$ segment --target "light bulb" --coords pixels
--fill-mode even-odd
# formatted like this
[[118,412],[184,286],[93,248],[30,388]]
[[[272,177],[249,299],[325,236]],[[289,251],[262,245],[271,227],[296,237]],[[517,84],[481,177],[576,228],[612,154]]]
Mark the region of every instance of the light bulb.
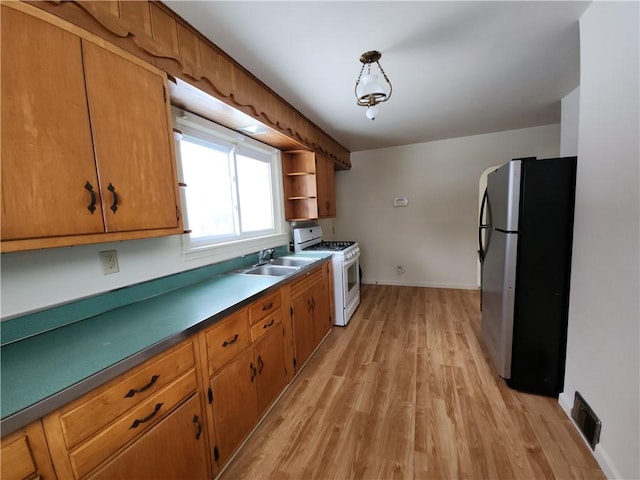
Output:
[[368,118],[373,121],[375,119],[379,112],[379,107],[376,105],[372,105],[367,108],[366,114],[367,118]]

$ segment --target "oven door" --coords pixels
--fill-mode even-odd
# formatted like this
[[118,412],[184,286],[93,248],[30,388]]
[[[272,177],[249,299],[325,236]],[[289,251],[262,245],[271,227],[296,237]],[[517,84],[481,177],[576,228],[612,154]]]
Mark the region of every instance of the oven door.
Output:
[[343,293],[345,313],[345,325],[359,304],[360,297],[359,260],[359,255],[356,256],[343,263]]

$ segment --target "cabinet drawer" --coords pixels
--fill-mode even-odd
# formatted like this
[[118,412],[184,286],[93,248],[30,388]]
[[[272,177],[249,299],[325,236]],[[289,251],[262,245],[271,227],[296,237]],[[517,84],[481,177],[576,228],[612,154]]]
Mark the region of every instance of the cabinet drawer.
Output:
[[134,407],[154,393],[194,366],[194,355],[192,342],[188,341],[165,354],[159,359],[155,358],[139,366],[122,376],[63,408],[60,417],[60,424],[67,448],[71,449],[84,439],[102,428],[126,411]]
[[250,337],[247,308],[239,312],[224,320],[205,332],[206,339],[207,353],[209,369],[209,375],[214,373],[244,349],[250,344]]
[[196,373],[195,368],[190,371],[171,384],[141,402],[134,408],[121,417],[115,422],[69,453],[69,459],[75,478],[81,478],[132,440],[162,420],[171,410],[194,392],[197,386]]
[[271,331],[277,326],[281,324],[282,314],[280,308],[270,315],[267,316],[257,323],[251,327],[251,339],[253,343],[263,335]]
[[303,277],[292,283],[291,290],[291,294],[292,298],[295,298],[302,294],[307,290],[313,285],[318,282],[323,282],[322,273],[322,267],[319,267],[309,272]]
[[276,310],[281,307],[281,293],[279,289],[277,292],[252,303],[249,307],[249,313],[251,326],[255,324]]

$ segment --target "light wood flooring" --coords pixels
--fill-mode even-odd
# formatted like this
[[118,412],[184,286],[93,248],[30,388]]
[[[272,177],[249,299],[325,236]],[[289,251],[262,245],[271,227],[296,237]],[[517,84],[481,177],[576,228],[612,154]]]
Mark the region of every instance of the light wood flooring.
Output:
[[222,475],[221,479],[506,479],[601,479],[605,478],[579,434],[554,399],[520,393],[509,389],[493,371],[478,339],[480,324],[478,291],[363,285],[361,305],[346,328],[335,327],[318,350]]

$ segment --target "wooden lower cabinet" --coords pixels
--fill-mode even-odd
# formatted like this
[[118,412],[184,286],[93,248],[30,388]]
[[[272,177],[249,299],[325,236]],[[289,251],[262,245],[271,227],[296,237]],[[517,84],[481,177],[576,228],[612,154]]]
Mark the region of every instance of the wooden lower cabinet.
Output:
[[184,479],[196,480],[213,478],[228,461],[289,382],[306,361],[331,327],[330,286],[330,269],[324,264],[209,327],[20,430],[1,439],[1,479],[77,480]]
[[195,394],[138,440],[114,458],[104,467],[88,478],[98,480],[167,479],[191,479],[195,480],[208,478],[207,466],[208,460],[204,437],[206,433],[199,396]]
[[[197,350],[192,338],[175,346],[44,417],[43,425],[52,460],[58,479],[111,478],[160,478],[168,480],[185,478],[180,468],[168,465],[189,466],[189,472],[202,472],[202,475],[188,478],[208,478],[210,469],[207,448],[206,424],[202,414],[202,391],[199,385],[198,367],[195,362]],[[142,472],[145,467],[134,465],[135,462],[158,463],[154,466],[161,475],[146,474],[129,476],[133,472]],[[185,463],[184,443],[189,445],[188,463]]]
[[256,424],[259,418],[272,403],[287,384],[287,379],[285,367],[282,324],[280,322],[276,327],[260,337],[253,345],[247,348],[211,378],[209,397],[217,442],[216,462],[221,466],[225,464]]
[[254,426],[258,418],[258,406],[255,382],[256,382],[257,370],[254,361],[253,349],[250,347],[245,350],[211,379],[210,387],[213,413],[217,443],[218,456],[217,461],[219,465],[223,465]]
[[296,371],[302,367],[316,347],[331,328],[332,324],[328,292],[328,287],[324,280],[322,267],[318,267],[296,282],[291,287],[291,303],[290,314],[292,318]]
[[283,328],[281,323],[268,333],[262,336],[254,345],[254,353],[257,371],[257,388],[258,408],[260,413],[263,413],[272,403],[287,384],[287,378],[285,365]]
[[312,291],[305,291],[293,299],[292,304],[293,314],[292,312],[294,337],[295,359],[296,371],[302,367],[309,357],[315,348],[313,317],[311,303]]
[[51,480],[56,478],[47,445],[41,421],[39,420],[3,438],[1,443],[0,456],[1,463],[0,470],[0,477],[4,480],[23,480],[30,479]]

